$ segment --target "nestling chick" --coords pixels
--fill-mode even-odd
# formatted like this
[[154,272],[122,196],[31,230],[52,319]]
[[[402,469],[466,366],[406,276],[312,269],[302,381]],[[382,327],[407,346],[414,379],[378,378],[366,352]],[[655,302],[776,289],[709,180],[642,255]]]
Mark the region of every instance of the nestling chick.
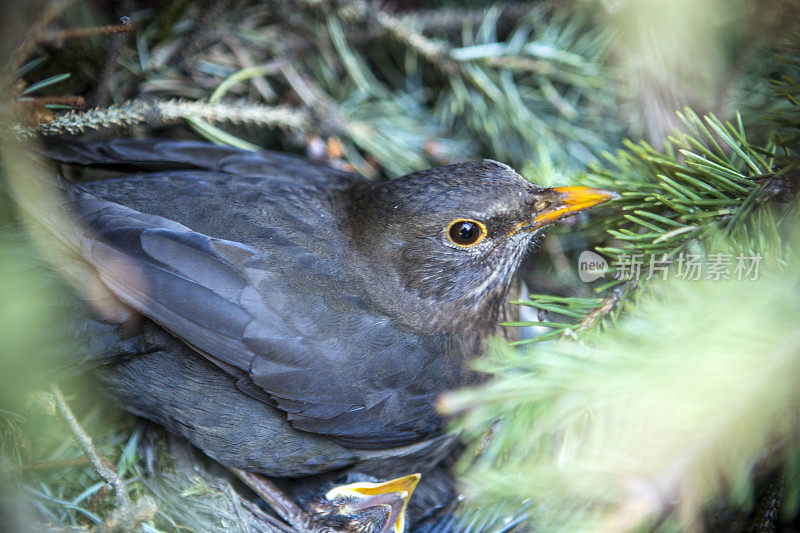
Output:
[[380,483],[375,477],[350,472],[330,483],[315,487],[309,492],[298,491],[295,496],[317,525],[331,528],[335,531],[344,531],[358,533],[404,533],[406,529],[406,506],[421,476],[414,474]]

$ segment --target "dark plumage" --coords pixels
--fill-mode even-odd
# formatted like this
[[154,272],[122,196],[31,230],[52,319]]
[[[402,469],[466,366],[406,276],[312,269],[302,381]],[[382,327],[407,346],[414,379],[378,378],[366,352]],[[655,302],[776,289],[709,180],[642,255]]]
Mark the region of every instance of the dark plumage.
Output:
[[102,143],[61,143],[48,152],[57,161],[147,173],[79,184],[59,181],[64,207],[76,225],[66,232],[41,212],[37,214],[99,277],[104,299],[115,302],[106,319],[128,319],[126,305],[147,318],[137,328],[125,326],[118,364],[111,366],[106,379],[128,408],[183,436],[224,464],[271,475],[296,476],[355,465],[384,479],[428,470],[445,455],[450,438],[441,436],[443,420],[432,407],[439,394],[473,380],[467,363],[481,353],[489,336],[497,331],[506,293],[523,254],[544,225],[612,198],[611,193],[585,188],[544,189],[526,181],[505,165],[492,161],[458,164],[419,172],[390,181],[372,181],[283,154],[245,151],[195,142],[121,140]]

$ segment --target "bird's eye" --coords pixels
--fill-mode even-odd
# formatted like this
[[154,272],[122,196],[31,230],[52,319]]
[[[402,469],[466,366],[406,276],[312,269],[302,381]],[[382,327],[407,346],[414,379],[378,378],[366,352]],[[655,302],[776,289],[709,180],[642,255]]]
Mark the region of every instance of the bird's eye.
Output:
[[479,243],[486,235],[486,227],[480,222],[474,220],[464,219],[456,219],[450,223],[447,229],[447,235],[449,240],[454,244],[460,247],[470,247]]
[[542,211],[546,209],[546,208],[550,206],[550,202],[545,200],[539,200],[541,201],[537,201],[534,205],[534,209],[537,211]]

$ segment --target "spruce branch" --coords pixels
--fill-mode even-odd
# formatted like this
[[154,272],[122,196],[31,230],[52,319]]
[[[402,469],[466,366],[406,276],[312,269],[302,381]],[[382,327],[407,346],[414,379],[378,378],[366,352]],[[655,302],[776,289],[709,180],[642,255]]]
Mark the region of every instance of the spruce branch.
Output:
[[[533,308],[538,311],[540,320],[535,322],[524,321],[502,323],[508,327],[546,327],[550,330],[534,337],[510,342],[511,345],[519,345],[536,343],[574,334],[573,330],[591,329],[598,317],[610,311],[609,300],[614,301],[611,295],[604,298],[591,298],[561,297],[549,295],[529,295],[526,300],[515,300],[510,303]],[[546,320],[546,316],[552,313],[568,320],[580,320],[579,324],[561,321],[556,322]]]
[[452,73],[456,68],[456,64],[449,59],[449,48],[446,43],[440,42],[427,37],[415,29],[413,19],[395,16],[380,8],[364,0],[352,0],[341,2],[336,1],[302,0],[298,4],[310,11],[317,11],[321,9],[347,22],[360,24],[367,27],[378,27],[377,36],[386,36],[406,46],[414,51],[447,74]]
[[[167,449],[160,454],[157,449],[153,467],[158,474],[141,476],[146,491],[159,502],[159,517],[167,519],[159,529],[165,531],[176,529],[201,532],[212,531],[244,531],[256,533],[291,533],[295,530],[274,515],[265,513],[256,502],[251,502],[234,487],[235,479],[224,470],[208,469],[208,459],[184,441],[169,436]],[[162,524],[154,523],[156,527]]]
[[737,235],[742,246],[747,249],[752,236],[746,224],[754,207],[782,195],[791,189],[775,171],[776,144],[759,145],[749,142],[741,122],[724,122],[712,115],[701,118],[688,108],[679,116],[689,131],[684,135],[670,138],[668,147],[662,153],[643,141],[637,144],[625,141],[626,148],[615,155],[607,154],[608,167],[593,166],[583,182],[620,191],[622,198],[616,202],[622,207],[618,215],[610,218],[608,232],[618,243],[596,248],[619,263],[620,258],[636,253],[676,255],[689,244],[701,240],[720,228],[730,235]]
[[[460,7],[453,6],[419,10],[404,14],[402,18],[421,31],[437,34],[445,34],[452,31],[461,31],[465,25],[479,26],[486,17],[486,7]],[[504,2],[498,6],[501,10],[502,19],[513,22],[529,14],[531,10],[531,2]],[[551,10],[556,7],[555,2],[548,2],[547,9]],[[539,2],[540,7],[543,2]]]
[[[793,106],[776,116],[776,134],[751,141],[741,119],[726,122],[712,115],[701,118],[687,108],[680,116],[688,132],[671,138],[663,151],[644,143],[625,142],[625,149],[606,157],[608,164],[593,166],[583,182],[621,192],[620,211],[610,211],[593,225],[604,226],[616,242],[599,248],[616,262],[637,253],[675,255],[683,250],[763,253],[771,258],[757,280],[689,281],[676,278],[639,283],[617,279],[597,289],[613,288],[602,300],[535,295],[520,303],[575,320],[579,324],[536,322],[513,324],[550,326],[543,340],[561,338],[559,343],[534,344],[522,352],[498,345],[494,353],[476,363],[476,368],[494,377],[486,386],[447,395],[439,406],[447,413],[461,413],[460,427],[468,432],[472,448],[460,465],[472,498],[508,506],[524,501],[536,502],[529,518],[538,528],[632,530],[667,521],[667,527],[702,528],[706,519],[702,511],[725,497],[729,505],[747,507],[753,502],[752,475],[755,469],[784,469],[786,489],[781,496],[800,493],[800,478],[796,466],[799,404],[796,377],[800,339],[789,325],[800,317],[797,301],[798,238],[791,207],[797,204],[799,152],[795,144],[800,126]],[[784,79],[779,88],[794,107],[792,84]],[[799,509],[796,495],[784,508],[790,517]],[[637,297],[628,314],[619,313],[632,294]],[[774,505],[762,512],[766,524],[774,520]],[[606,316],[615,323],[613,328],[598,328]],[[487,427],[492,427],[492,440],[483,439]],[[580,331],[580,343],[570,337]]]
[[130,127],[135,125],[165,123],[186,119],[198,118],[214,122],[245,123],[303,131],[310,127],[307,112],[283,106],[268,106],[253,104],[243,104],[196,102],[180,100],[133,100],[122,104],[82,111],[73,111],[56,117],[50,122],[33,127],[18,125],[12,129],[15,134],[22,137],[31,137],[37,134],[46,135],[75,135],[91,130],[96,130],[116,126]]
[[[603,318],[608,315],[619,309],[620,303],[624,300],[624,296],[633,286],[635,282],[631,282],[630,285],[626,285],[614,287],[602,300],[599,306],[587,314],[578,324],[574,331],[578,333],[592,330],[598,323],[598,319],[602,323]],[[565,330],[565,334],[570,334],[573,330]]]
[[346,19],[351,18],[369,21],[369,16],[373,15],[375,21],[383,33],[403,44],[423,57],[446,74],[453,74],[457,69],[456,64],[449,58],[449,47],[444,43],[429,38],[417,31],[406,21],[401,18],[392,15],[382,10],[373,11],[367,2],[362,0],[348,5],[339,12]]
[[[462,22],[461,43],[448,33],[447,40],[431,37],[415,15],[398,16],[363,1],[341,2],[306,0],[298,3],[310,25],[319,24],[315,34],[322,57],[307,57],[308,71],[303,73],[304,84],[289,83],[298,94],[304,87],[317,86],[341,108],[372,105],[389,107],[395,101],[421,109],[422,113],[401,130],[404,136],[381,138],[381,142],[366,146],[363,140],[370,135],[349,135],[360,128],[341,130],[355,145],[347,153],[350,163],[365,172],[365,155],[373,158],[394,175],[396,167],[409,172],[436,161],[425,149],[427,142],[414,142],[413,155],[399,140],[426,133],[420,130],[433,126],[444,131],[437,138],[474,139],[469,153],[455,151],[459,158],[488,155],[520,167],[527,162],[543,160],[562,167],[594,161],[610,138],[616,138],[622,126],[613,119],[615,82],[607,70],[608,36],[591,25],[590,17],[556,9],[549,2],[528,7],[525,13],[509,21],[502,6],[487,9],[476,28]],[[439,86],[431,87],[415,83],[431,65],[438,73]],[[421,163],[392,164],[392,159],[373,149],[379,145],[404,159],[411,157]],[[382,38],[395,44],[381,49],[384,57],[375,58],[374,40]],[[307,105],[316,106],[321,100],[303,97]],[[351,115],[345,122],[365,122]],[[324,26],[317,20],[324,16]]]
[[[516,303],[579,320],[578,324],[562,322],[518,322],[516,326],[548,326],[550,330],[539,336],[514,342],[524,344],[584,333],[597,325],[597,320],[614,311],[617,315],[621,307],[639,287],[638,279],[624,277],[625,268],[639,257],[642,262],[670,261],[697,244],[706,252],[712,248],[721,230],[741,251],[781,254],[779,239],[774,235],[780,220],[791,207],[778,205],[793,202],[800,188],[800,175],[795,170],[799,152],[786,149],[784,158],[776,158],[779,146],[773,140],[764,145],[748,141],[742,122],[723,122],[713,115],[701,117],[686,108],[679,116],[689,131],[679,136],[671,137],[665,150],[660,151],[643,141],[637,144],[625,140],[625,148],[614,155],[606,154],[607,166],[593,165],[583,179],[586,184],[619,192],[622,198],[614,202],[621,207],[604,218],[605,231],[615,240],[595,249],[611,258],[610,282],[595,289],[600,292],[611,289],[601,304],[594,299],[565,298],[538,296]],[[774,236],[765,242],[764,233]]]
[[[460,467],[471,499],[512,508],[521,501],[535,502],[531,518],[542,530],[610,526],[638,528],[668,516],[686,529],[698,524],[701,509],[723,495],[744,507],[751,498],[750,475],[756,465],[779,469],[797,450],[800,339],[790,325],[800,318],[796,281],[798,260],[796,252],[785,270],[775,264],[756,281],[696,282],[674,279],[654,284],[638,298],[636,314],[621,317],[615,328],[583,336],[583,342],[538,343],[524,353],[497,345],[492,355],[480,361],[478,368],[495,377],[481,388],[449,394],[441,404],[449,413],[462,412],[461,426],[473,441],[474,453],[467,453]],[[493,438],[488,444],[480,440],[486,428],[494,424]],[[787,476],[787,487],[799,487],[800,477]]]
[[[378,25],[381,34],[400,43],[418,54],[448,76],[459,75],[459,64],[465,60],[464,54],[453,49],[448,43],[428,37],[416,27],[426,27],[418,16],[397,17],[383,10],[375,8],[363,0],[346,3],[337,13],[344,20],[369,25]],[[499,55],[495,52],[471,57],[466,61],[476,61],[492,68],[507,69],[552,74],[556,68],[552,62],[527,58],[513,53],[509,55]],[[495,10],[497,22],[508,11],[516,13],[520,17],[529,16],[532,10],[530,6],[517,6],[500,6]],[[543,14],[551,10],[552,6],[538,6],[537,12]],[[479,24],[485,24],[487,12],[484,8],[482,17],[476,19]],[[462,28],[466,21],[463,16],[454,17]]]

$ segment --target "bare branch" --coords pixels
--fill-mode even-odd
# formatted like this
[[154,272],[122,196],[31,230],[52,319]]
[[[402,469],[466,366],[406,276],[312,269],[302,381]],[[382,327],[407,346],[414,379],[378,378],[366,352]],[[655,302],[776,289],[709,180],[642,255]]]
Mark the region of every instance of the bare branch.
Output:
[[308,526],[311,520],[306,513],[265,477],[236,468],[229,468],[230,471],[240,479],[249,487],[272,506],[272,508],[294,528],[297,533],[312,533]]
[[90,436],[82,427],[64,398],[60,390],[56,385],[52,385],[50,389],[55,399],[58,412],[67,423],[77,442],[87,457],[94,471],[109,484],[114,487],[118,506],[123,510],[129,509],[131,505],[130,497],[124,480],[106,464],[97,451]]
[[58,31],[46,33],[40,38],[39,43],[54,46],[61,46],[65,41],[75,39],[101,35],[111,35],[129,32],[133,28],[131,18],[124,16],[119,19],[117,24],[84,28],[74,28]]

